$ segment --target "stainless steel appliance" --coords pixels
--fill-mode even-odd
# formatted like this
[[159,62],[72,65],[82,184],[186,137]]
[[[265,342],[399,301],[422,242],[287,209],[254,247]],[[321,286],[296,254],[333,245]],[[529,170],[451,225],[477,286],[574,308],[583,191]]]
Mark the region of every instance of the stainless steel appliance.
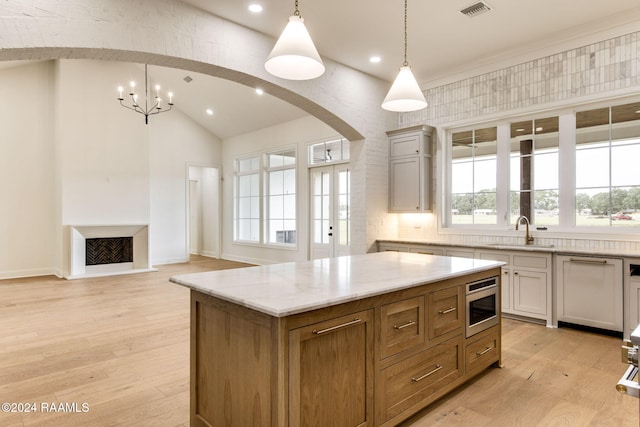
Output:
[[639,368],[638,363],[638,354],[640,350],[640,324],[631,334],[629,341],[626,341],[622,347],[623,362],[628,363],[628,367],[625,373],[618,382],[616,388],[619,392],[636,397],[640,397],[640,387],[638,375]]
[[466,284],[466,325],[465,329],[467,338],[491,327],[499,323],[499,319],[498,307],[497,303],[499,294],[498,280],[498,276]]

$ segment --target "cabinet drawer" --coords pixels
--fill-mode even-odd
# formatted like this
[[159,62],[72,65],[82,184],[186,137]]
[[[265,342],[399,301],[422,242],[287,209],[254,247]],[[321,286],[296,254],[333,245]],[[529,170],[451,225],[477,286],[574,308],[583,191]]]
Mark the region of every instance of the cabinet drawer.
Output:
[[513,254],[513,265],[517,267],[524,267],[546,269],[547,267],[547,257],[532,256]]
[[381,306],[381,358],[385,358],[424,342],[424,295],[413,298]]
[[472,373],[483,369],[495,362],[499,360],[500,356],[499,352],[500,344],[500,330],[497,326],[480,333],[471,339],[472,341],[466,345],[465,352],[465,365],[467,373]]
[[441,248],[427,247],[409,247],[409,252],[416,253],[432,255],[443,255],[443,251]]
[[506,265],[510,264],[510,258],[508,254],[497,253],[489,252],[481,252],[479,258],[485,260],[491,260],[504,262]]
[[378,388],[381,403],[380,416],[383,422],[396,416],[405,410],[425,400],[442,388],[461,376],[462,350],[462,337],[459,336],[415,355],[403,361],[384,369],[381,374],[381,384]]
[[461,285],[428,293],[428,309],[427,307],[429,326],[429,339],[433,339],[455,330],[463,327],[463,317],[462,310],[463,290]]

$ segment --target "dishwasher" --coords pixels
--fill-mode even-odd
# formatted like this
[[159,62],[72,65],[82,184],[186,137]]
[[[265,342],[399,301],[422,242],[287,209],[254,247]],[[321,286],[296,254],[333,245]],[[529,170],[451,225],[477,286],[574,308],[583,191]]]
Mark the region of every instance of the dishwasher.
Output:
[[623,259],[572,255],[556,255],[556,309],[558,321],[583,326],[621,333],[623,329]]

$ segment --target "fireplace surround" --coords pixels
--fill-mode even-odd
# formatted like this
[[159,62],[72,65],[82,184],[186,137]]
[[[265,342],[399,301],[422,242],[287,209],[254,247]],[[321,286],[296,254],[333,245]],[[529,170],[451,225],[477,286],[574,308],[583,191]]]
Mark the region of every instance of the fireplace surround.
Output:
[[[148,225],[68,225],[69,235],[69,274],[64,277],[71,279],[155,271],[151,266],[149,252],[149,238]],[[97,249],[105,254],[94,254],[87,260],[87,240],[95,242],[89,246],[94,244],[103,245]],[[130,247],[126,242],[130,240]],[[122,251],[126,253],[116,253]]]

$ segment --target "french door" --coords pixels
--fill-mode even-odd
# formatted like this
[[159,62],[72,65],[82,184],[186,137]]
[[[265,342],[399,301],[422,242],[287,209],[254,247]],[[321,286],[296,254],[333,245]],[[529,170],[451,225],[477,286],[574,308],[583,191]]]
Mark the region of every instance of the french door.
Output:
[[311,168],[310,173],[310,243],[310,259],[324,258],[337,256],[350,255],[350,170],[348,164],[335,165]]

